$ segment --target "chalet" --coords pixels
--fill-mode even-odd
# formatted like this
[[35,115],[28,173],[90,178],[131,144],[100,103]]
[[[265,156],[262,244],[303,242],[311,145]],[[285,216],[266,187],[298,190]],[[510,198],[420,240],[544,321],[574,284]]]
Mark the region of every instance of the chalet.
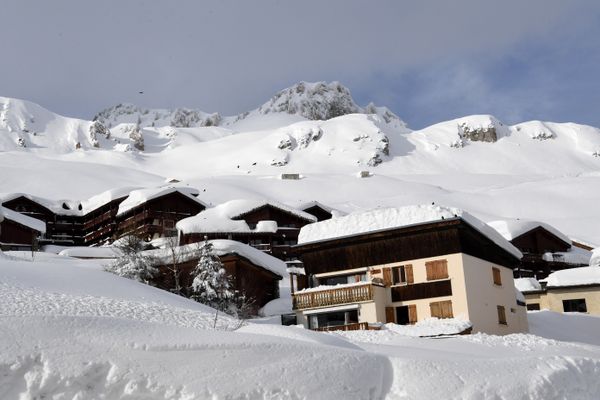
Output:
[[515,284],[525,297],[528,310],[535,310],[546,309],[557,312],[579,312],[594,315],[600,315],[600,266],[589,266],[557,271],[552,273],[545,279],[538,281],[534,278],[521,278],[515,280]]
[[[218,255],[233,283],[233,288],[253,300],[253,310],[255,314],[263,306],[270,301],[279,297],[279,282],[286,274],[286,266],[282,261],[250,246],[242,243],[230,240],[212,240],[213,250]],[[160,273],[155,282],[159,288],[170,290],[175,287],[173,274],[168,268],[175,264],[180,272],[180,283],[182,287],[191,287],[193,279],[191,273],[198,263],[198,254],[199,242],[178,247],[173,254],[167,249],[149,250],[143,253],[159,266]]]
[[181,236],[181,243],[186,244],[199,242],[205,239],[226,239],[235,240],[252,246],[283,260],[292,259],[291,247],[296,244],[299,232],[302,227],[318,220],[315,216],[274,201],[258,200],[232,200],[201,212],[193,217],[185,219],[176,224]]
[[543,222],[524,220],[501,220],[488,223],[523,253],[523,257],[519,266],[514,272],[514,277],[535,277],[539,279],[544,278],[554,271],[577,267],[587,266],[591,255],[589,251],[577,246],[572,246],[572,240],[555,228]]
[[[302,228],[295,251],[303,263],[308,279],[298,280],[299,290],[292,294],[293,305],[298,321],[311,329],[347,329],[366,328],[375,323],[413,324],[429,317],[464,319],[471,321],[473,331],[500,334],[524,332],[528,329],[524,304],[517,301],[512,273],[522,254],[492,228],[461,210],[430,205],[373,210],[308,225]],[[309,282],[310,288],[300,288],[301,282]]]
[[2,206],[26,216],[43,221],[46,225],[46,233],[40,240],[40,244],[50,244],[66,246],[79,246],[99,244],[111,241],[124,235],[133,233],[150,239],[166,235],[176,234],[175,223],[181,219],[194,215],[206,208],[205,204],[196,198],[198,191],[187,187],[165,187],[146,189],[126,187],[106,191],[83,201],[70,201],[66,200],[54,201],[21,193],[17,193],[0,196]]
[[45,233],[46,227],[45,222],[30,217],[0,206],[0,250],[6,251],[11,250],[36,250],[40,237]]
[[206,209],[206,205],[197,198],[199,192],[195,189],[186,187],[163,187],[157,188],[135,190],[131,192],[127,198],[119,204],[116,216],[117,220],[117,238],[126,235],[135,235],[149,240],[161,237],[176,235],[176,223],[181,220],[197,214]]

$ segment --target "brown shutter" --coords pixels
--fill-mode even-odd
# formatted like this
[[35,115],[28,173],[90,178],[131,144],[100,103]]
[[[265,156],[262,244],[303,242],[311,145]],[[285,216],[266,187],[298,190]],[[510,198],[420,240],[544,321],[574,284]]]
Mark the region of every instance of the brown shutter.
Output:
[[501,278],[501,276],[499,268],[495,267],[492,267],[493,275],[493,281],[495,285],[502,285]]
[[434,303],[430,303],[430,311],[431,317],[436,317],[440,318],[441,316],[440,306],[439,302],[432,302]]
[[386,287],[391,286],[392,283],[391,270],[390,268],[383,268],[383,278],[384,284]]
[[395,316],[394,307],[386,307],[385,309],[386,319],[386,323],[395,323]]
[[408,306],[409,316],[409,324],[415,324],[417,321],[417,314],[416,305],[410,305]]
[[449,278],[448,277],[447,260],[436,260],[434,261],[426,262],[427,280],[433,280]]
[[453,318],[452,302],[450,301],[444,301],[442,305],[443,313],[442,311],[443,318]]
[[413,268],[411,264],[407,264],[409,265],[405,265],[405,269],[406,283],[409,284],[413,284],[414,282],[413,272]]

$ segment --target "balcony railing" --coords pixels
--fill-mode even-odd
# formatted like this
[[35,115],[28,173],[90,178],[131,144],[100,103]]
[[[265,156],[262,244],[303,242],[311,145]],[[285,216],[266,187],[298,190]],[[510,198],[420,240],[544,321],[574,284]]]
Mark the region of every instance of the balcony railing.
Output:
[[355,285],[332,289],[314,290],[303,292],[294,293],[292,297],[293,303],[293,308],[297,310],[355,303],[373,300],[374,288],[372,282],[367,282],[361,285]]
[[353,323],[345,325],[332,326],[317,328],[313,330],[320,331],[343,331],[366,330],[378,330],[378,328],[371,328],[367,322],[362,322],[358,323]]

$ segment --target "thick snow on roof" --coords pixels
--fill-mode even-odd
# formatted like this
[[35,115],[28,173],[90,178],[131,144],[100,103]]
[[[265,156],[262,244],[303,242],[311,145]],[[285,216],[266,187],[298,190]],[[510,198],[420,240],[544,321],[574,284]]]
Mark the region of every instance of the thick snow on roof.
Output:
[[252,230],[244,220],[233,220],[233,219],[254,210],[267,205],[277,208],[313,223],[317,219],[312,215],[275,201],[269,200],[245,199],[237,199],[223,203],[212,208],[207,209],[194,216],[182,220],[177,223],[176,227],[185,234],[192,233],[215,232],[275,232],[277,229],[276,224],[258,224],[255,230]]
[[[218,239],[208,241],[213,244],[213,248],[216,255],[221,256],[232,254],[236,254],[247,259],[256,265],[274,273],[282,277],[288,276],[286,269],[286,264],[282,261],[250,246],[233,240]],[[197,255],[198,246],[202,245],[202,243],[193,243],[182,246],[176,248],[179,261],[183,262],[195,259]],[[157,261],[157,263],[167,263],[171,262],[171,255],[169,249],[144,250],[143,254]]]
[[568,264],[581,265],[589,265],[592,254],[590,251],[579,248],[573,245],[567,252],[550,252],[544,253],[542,257],[545,261],[552,262],[563,262]]
[[81,202],[84,213],[88,213],[93,211],[100,207],[113,201],[122,198],[127,197],[132,191],[140,189],[139,187],[122,187],[105,191],[101,193],[91,197],[87,200],[84,200]]
[[377,231],[422,224],[448,219],[460,218],[508,252],[520,259],[523,254],[493,229],[478,219],[460,209],[434,205],[415,205],[395,208],[384,208],[354,213],[338,218],[307,225],[301,229],[298,240],[298,244],[327,240]]
[[508,219],[506,220],[500,220],[488,222],[488,224],[500,233],[505,238],[510,241],[538,227],[542,227],[568,244],[571,244],[569,237],[550,225],[543,222],[518,219]]
[[121,203],[120,203],[117,215],[123,214],[142,204],[151,200],[157,198],[176,192],[179,192],[191,199],[205,206],[207,205],[194,196],[199,194],[198,189],[187,187],[159,187],[155,188],[142,189],[131,191],[128,197]]
[[591,266],[589,267],[584,267],[567,269],[554,272],[550,274],[547,278],[541,281],[547,283],[547,287],[557,287],[581,285],[585,285],[600,284],[600,267],[596,266]]
[[58,253],[59,255],[64,256],[79,258],[114,258],[118,257],[121,253],[117,248],[108,246],[104,247],[93,247],[78,246],[74,247],[71,247],[63,250]]
[[592,255],[590,261],[590,266],[596,266],[600,267],[600,247],[593,249]]
[[46,226],[45,222],[22,214],[1,206],[0,207],[0,223],[2,220],[2,215],[4,215],[4,219],[12,221],[42,233],[46,233]]
[[542,289],[540,283],[534,278],[516,278],[515,280],[514,278],[515,284],[515,286],[517,290],[524,293],[533,291],[537,291]]

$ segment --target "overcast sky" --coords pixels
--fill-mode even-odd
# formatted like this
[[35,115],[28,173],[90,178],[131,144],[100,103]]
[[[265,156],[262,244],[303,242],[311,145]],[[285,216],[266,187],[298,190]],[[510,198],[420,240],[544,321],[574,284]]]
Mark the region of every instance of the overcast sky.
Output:
[[414,128],[469,114],[490,113],[510,124],[530,119],[577,122],[600,126],[600,1],[533,0],[473,1],[321,1],[168,1],[0,0],[0,95],[30,100],[60,114],[90,119],[98,110],[124,101],[155,108],[190,107],[229,115],[256,108],[279,90],[300,81],[338,80],[348,87],[361,106],[371,101],[388,107]]

